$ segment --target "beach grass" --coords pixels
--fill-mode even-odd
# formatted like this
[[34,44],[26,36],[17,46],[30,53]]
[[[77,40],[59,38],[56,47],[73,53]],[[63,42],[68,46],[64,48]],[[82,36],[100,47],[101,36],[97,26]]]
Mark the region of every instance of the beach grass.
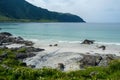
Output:
[[[120,60],[115,60],[111,61],[111,62],[108,67],[88,67],[83,70],[71,71],[64,72],[56,69],[46,68],[47,67],[40,69],[34,69],[22,66],[20,60],[15,59],[15,54],[16,52],[6,49],[0,49],[0,53],[1,55],[4,51],[5,52],[9,55],[0,62],[0,80],[119,80],[120,74]],[[24,51],[23,49],[22,51]]]

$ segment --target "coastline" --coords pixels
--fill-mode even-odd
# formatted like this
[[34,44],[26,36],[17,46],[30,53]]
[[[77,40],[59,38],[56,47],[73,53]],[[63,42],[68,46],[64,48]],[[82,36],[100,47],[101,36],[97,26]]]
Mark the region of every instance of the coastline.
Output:
[[[2,29],[1,32],[7,32],[5,31],[12,33],[13,35],[12,41],[19,42],[26,43],[27,41],[28,45],[30,40],[30,43],[35,43],[35,44],[29,47],[26,46],[24,45],[19,45],[13,44],[6,47],[12,48],[21,47],[19,48],[17,49],[26,48],[27,47],[28,51],[30,49],[31,50],[30,53],[28,52],[27,51],[28,56],[27,54],[28,57],[22,56],[25,57],[22,61],[26,64],[27,67],[32,66],[30,65],[35,66],[32,68],[43,68],[45,67],[56,68],[54,69],[58,68],[58,65],[61,64],[65,67],[63,71],[70,71],[79,70],[81,69],[80,65],[85,66],[85,65],[90,66],[108,66],[109,60],[110,58],[110,61],[116,59],[119,55],[120,57],[120,50],[119,52],[120,47],[119,43],[116,42],[119,42],[119,25],[116,25],[116,27],[113,25],[108,24],[107,26],[103,24],[99,25],[95,24],[66,24],[50,23],[52,24],[47,23],[43,24],[39,23],[35,24],[37,23],[21,24],[22,23],[15,25],[9,25],[11,26],[5,25],[5,24],[0,27],[4,29]],[[82,43],[84,39],[90,39],[95,40],[94,44],[89,44],[91,45],[85,44],[79,44]],[[35,48],[35,51],[41,49],[46,49],[43,51],[37,52],[33,52],[34,51]],[[107,48],[104,50],[98,47],[102,46],[103,45]],[[21,36],[23,39],[20,38],[20,42],[19,39],[17,36]],[[14,38],[14,36],[17,37],[18,41]],[[108,30],[108,26],[112,28],[110,28]],[[99,58],[101,59],[102,56],[102,60],[99,60]],[[97,42],[99,41],[104,41],[102,42]],[[111,41],[109,42],[104,42],[106,41]],[[17,53],[20,55],[21,55],[21,53]],[[109,43],[112,42],[113,40],[113,43]],[[55,46],[53,45],[58,44]],[[81,62],[79,61],[84,60]],[[30,54],[31,52],[33,53],[31,54]],[[99,63],[98,63],[99,61],[101,62]],[[84,61],[85,59],[85,63]]]
[[[43,41],[35,39],[34,40],[32,39],[26,39],[29,40],[35,43],[34,46],[35,47],[43,48],[49,51],[51,51],[51,49],[56,50],[56,49],[60,49],[59,52],[73,52],[84,53],[88,53],[89,52],[95,54],[93,53],[108,54],[117,54],[115,55],[120,56],[120,49],[119,51],[120,48],[120,44],[119,46],[120,43],[108,43],[104,42],[106,43],[102,42],[95,42],[95,43],[90,45],[82,44],[81,45],[82,41],[68,41],[70,42],[66,41],[45,41],[41,40]],[[103,50],[97,47],[101,46],[102,46],[102,45],[106,46],[106,50]],[[53,46],[55,45],[53,44],[58,44],[58,46]],[[53,45],[52,47],[49,46],[50,44]]]
[[[62,63],[66,66],[65,67],[64,71],[70,71],[79,70],[80,65],[79,61],[85,56],[82,55],[99,56],[107,56],[105,55],[119,56],[120,58],[120,45],[111,44],[107,45],[109,44],[97,44],[97,43],[89,45],[77,43],[73,43],[61,42],[53,42],[49,43],[51,42],[35,41],[35,40],[32,42],[36,43],[32,46],[45,49],[45,51],[37,53],[38,54],[34,57],[25,59],[24,62],[26,62],[28,66],[29,65],[35,65],[37,69],[38,68],[42,68],[45,67],[56,68],[58,67],[58,63]],[[106,50],[103,50],[101,49],[97,47],[102,45],[105,45],[106,46]],[[55,46],[53,45],[57,44],[57,46]],[[48,46],[51,44],[52,46]]]
[[[64,71],[71,71],[83,69],[87,66],[108,66],[110,61],[113,60],[119,59],[120,57],[120,53],[119,48],[120,50],[120,45],[104,45],[104,48],[100,48],[100,46],[103,46],[103,45],[104,44],[97,44],[93,42],[91,43],[92,40],[88,40],[84,40],[81,45],[81,43],[76,43],[58,42],[50,42],[42,41],[42,42],[38,40],[32,40],[34,41],[24,39],[21,37],[20,36],[18,37],[13,36],[11,33],[6,32],[2,32],[0,33],[1,43],[0,49],[1,51],[1,56],[0,54],[1,61],[4,61],[5,57],[6,59],[8,55],[13,57],[14,61],[17,61],[21,62],[22,60],[22,65],[27,67],[34,68],[38,68],[38,69],[46,67],[49,68],[58,69]],[[7,51],[9,52],[7,53],[3,53]],[[90,45],[89,42],[90,41]]]

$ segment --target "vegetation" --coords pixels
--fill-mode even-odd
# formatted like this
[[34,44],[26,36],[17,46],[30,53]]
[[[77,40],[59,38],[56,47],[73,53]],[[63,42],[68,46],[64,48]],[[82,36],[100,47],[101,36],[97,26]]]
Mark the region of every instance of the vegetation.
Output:
[[[84,70],[73,71],[69,72],[63,72],[56,69],[46,68],[38,69],[34,69],[23,66],[21,61],[16,59],[15,56],[16,52],[12,50],[8,49],[0,49],[0,55],[4,54],[2,53],[7,53],[7,57],[6,57],[2,60],[0,62],[0,80],[119,80],[120,76],[120,60],[113,60],[108,67],[89,67]],[[26,50],[22,49],[17,52],[23,52]]]
[[84,22],[84,20],[78,16],[66,13],[62,14],[64,13],[61,13],[49,11],[46,9],[42,9],[44,8],[37,7],[29,3],[24,0],[0,0],[0,16],[4,16],[2,17],[0,17],[0,21],[14,21],[29,22],[35,22],[33,21],[42,22],[57,22],[55,21],[62,22]]

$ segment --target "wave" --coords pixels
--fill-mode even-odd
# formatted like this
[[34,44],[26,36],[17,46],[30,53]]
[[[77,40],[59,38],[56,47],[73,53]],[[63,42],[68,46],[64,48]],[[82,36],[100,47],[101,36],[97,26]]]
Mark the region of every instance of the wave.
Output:
[[[81,41],[73,41],[61,40],[54,40],[50,39],[52,40],[48,39],[50,40],[46,40],[34,39],[25,39],[27,40],[34,41],[32,42],[39,43],[43,42],[46,43],[44,42],[50,43],[48,42],[59,43],[66,43],[75,44],[79,44],[83,42]],[[95,44],[108,45],[120,45],[120,43],[116,42],[100,42],[96,41]]]
[[116,42],[96,42],[94,43],[100,44],[111,45],[120,45],[120,43]]

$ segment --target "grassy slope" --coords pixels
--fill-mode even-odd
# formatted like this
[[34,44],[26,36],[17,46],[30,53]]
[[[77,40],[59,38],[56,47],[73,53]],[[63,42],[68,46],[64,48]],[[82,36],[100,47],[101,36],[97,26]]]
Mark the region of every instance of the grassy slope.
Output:
[[[58,70],[54,69],[47,68],[39,69],[34,69],[22,66],[21,67],[21,62],[15,59],[15,53],[17,53],[8,49],[0,49],[0,56],[3,53],[7,53],[8,55],[8,57],[3,59],[1,63],[0,61],[0,80],[99,80],[97,79],[102,80],[119,80],[120,78],[120,60],[116,60],[112,61],[110,65],[109,66],[105,68],[106,67],[90,67],[85,69],[87,70],[81,70],[69,72],[62,72]],[[8,69],[3,67],[2,64],[3,66],[3,64],[8,66],[9,67]],[[24,52],[24,49],[20,50],[16,51],[18,52]],[[91,72],[95,72],[97,74],[90,75]]]
[[0,22],[59,22],[56,20],[49,20],[45,19],[37,20],[23,19],[12,19],[5,16],[0,15]]

